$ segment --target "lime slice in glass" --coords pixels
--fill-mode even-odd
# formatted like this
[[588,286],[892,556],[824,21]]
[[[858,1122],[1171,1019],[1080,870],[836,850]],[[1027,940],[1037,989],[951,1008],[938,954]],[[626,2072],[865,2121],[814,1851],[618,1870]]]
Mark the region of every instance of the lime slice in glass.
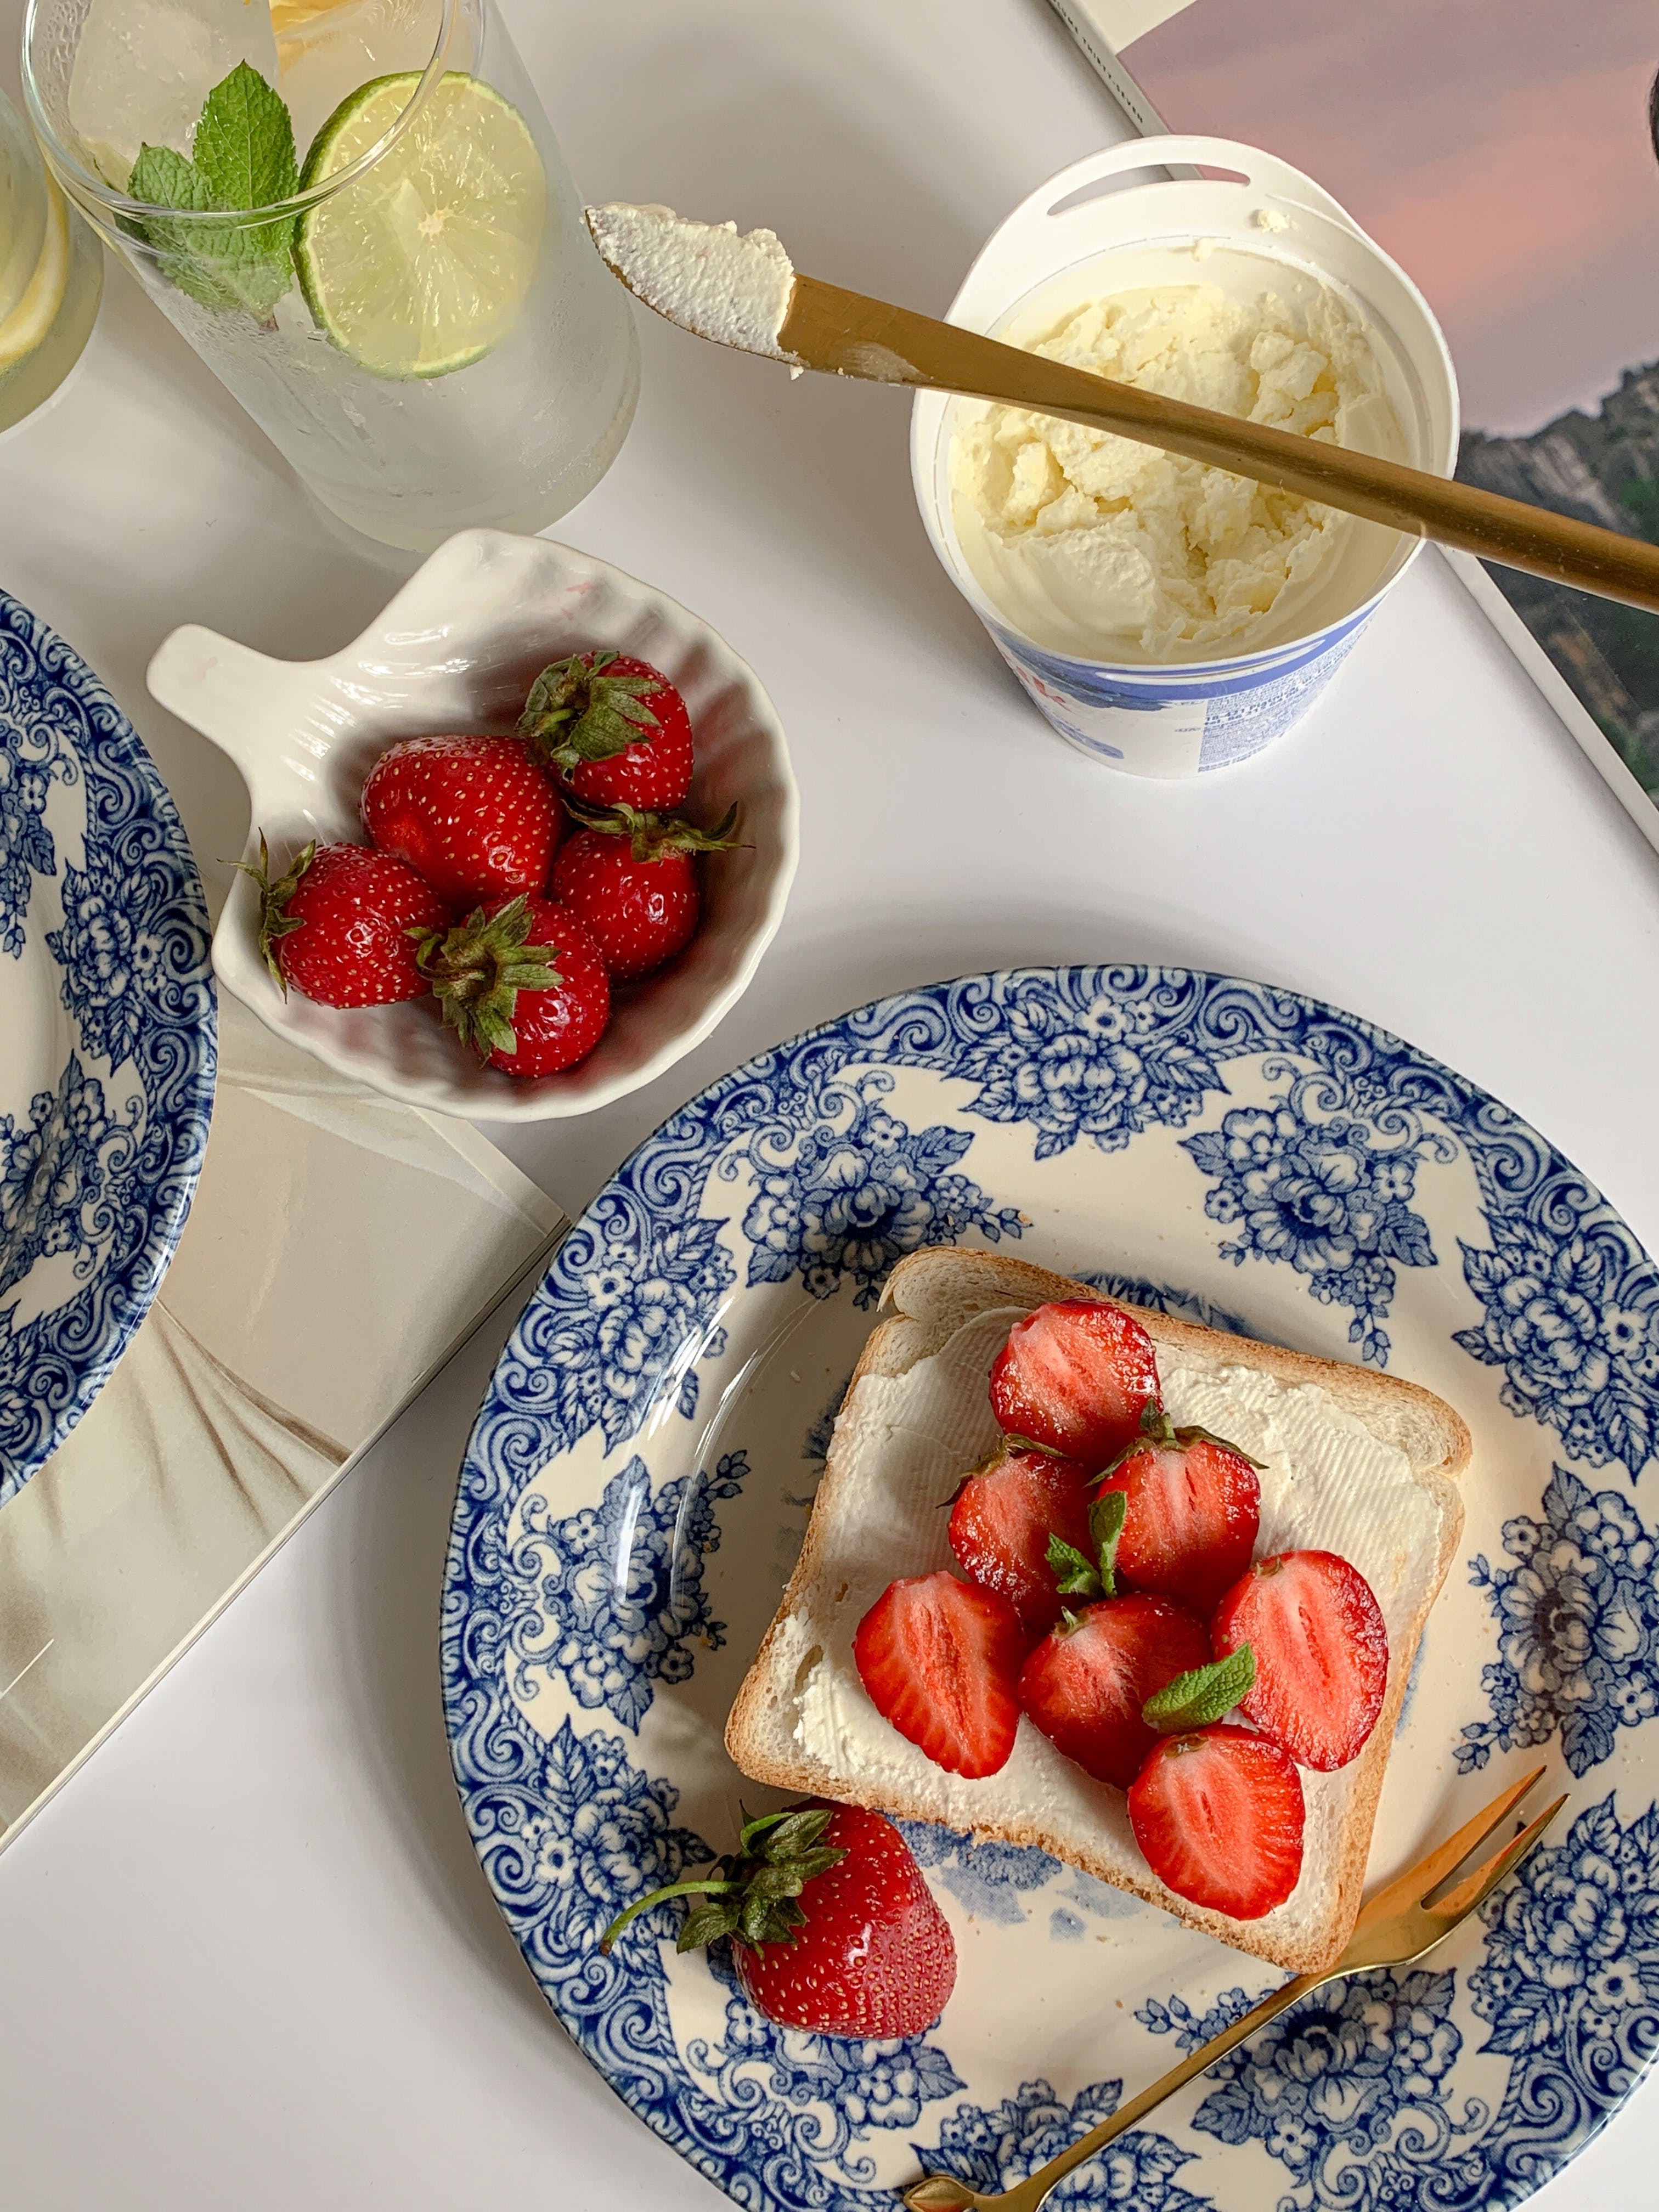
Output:
[[[546,179],[536,143],[521,114],[487,84],[465,73],[450,72],[433,85],[420,112],[362,178],[313,207],[301,219],[295,255],[301,286],[314,319],[332,341],[369,374],[391,379],[428,379],[450,374],[482,358],[511,331],[533,277],[545,218]],[[421,82],[418,71],[373,79],[347,97],[319,130],[300,180],[303,190],[323,182],[368,154],[392,131]]]

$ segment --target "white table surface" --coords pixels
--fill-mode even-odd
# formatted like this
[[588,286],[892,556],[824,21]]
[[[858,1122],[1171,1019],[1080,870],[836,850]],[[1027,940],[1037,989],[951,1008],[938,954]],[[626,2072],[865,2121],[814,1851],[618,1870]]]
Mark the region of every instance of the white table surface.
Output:
[[[651,325],[638,425],[611,477],[558,532],[658,584],[707,615],[762,672],[790,730],[803,796],[803,860],[788,918],[747,998],[708,1043],[653,1087],[582,1122],[505,1133],[504,1145],[574,1212],[665,1113],[752,1050],[888,989],[1006,962],[1140,957],[1212,967],[1299,988],[1383,1023],[1483,1084],[1548,1133],[1659,1248],[1659,861],[1435,556],[1422,559],[1307,723],[1258,763],[1199,782],[1144,784],[1100,769],[1046,734],[930,556],[908,489],[905,404],[894,393],[781,375]],[[619,2106],[554,2026],[486,1892],[454,1802],[436,1698],[435,1617],[443,1541],[458,1457],[507,1317],[484,1331],[0,1863],[0,2201],[21,2212],[282,2212],[549,2204],[563,2212],[709,2212],[721,2199]],[[503,0],[584,190],[774,225],[811,272],[938,311],[986,233],[1043,175],[1122,132],[1119,116],[1040,0]],[[234,774],[147,698],[142,672],[163,634],[192,619],[295,659],[335,650],[389,597],[399,573],[331,535],[259,434],[125,276],[112,270],[88,357],[56,407],[0,445],[0,580],[64,634],[113,687],[180,798],[205,874],[241,848],[246,811]],[[1657,2081],[1538,2201],[1551,2212],[1644,2195],[1659,2137]],[[0,42],[13,46],[21,0],[0,0]]]

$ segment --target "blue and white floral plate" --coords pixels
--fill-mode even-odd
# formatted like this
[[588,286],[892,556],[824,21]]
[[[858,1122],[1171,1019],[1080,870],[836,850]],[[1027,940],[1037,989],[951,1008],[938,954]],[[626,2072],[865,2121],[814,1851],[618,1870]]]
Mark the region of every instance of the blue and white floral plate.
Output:
[[34,1474],[85,1411],[143,1318],[179,1240],[204,1154],[216,1069],[215,1009],[203,888],[177,813],[141,741],[107,691],[63,641],[15,601],[0,592],[0,1505]]
[[1659,1599],[1638,1479],[1659,1443],[1659,1273],[1587,1180],[1501,1104],[1394,1037],[1292,994],[1206,974],[1124,966],[982,975],[878,1002],[757,1060],[706,1091],[640,1148],[568,1237],[501,1358],[472,1434],[456,1509],[443,1614],[443,1667],[455,1770],[480,1860],[549,2003],[619,2094],[694,2165],[747,2207],[891,2212],[893,2186],[942,2167],[982,2188],[1026,2172],[1265,1990],[1272,1971],[1031,1851],[908,1827],[956,1931],[960,1979],[940,2025],[912,2043],[860,2044],[780,2032],[748,2008],[722,1959],[674,1954],[677,1907],[659,1908],[605,1959],[598,1938],[623,1905],[729,1844],[744,1785],[722,1752],[722,1723],[798,1548],[836,1406],[894,1261],[926,1243],[1016,1243],[1023,1256],[1213,1323],[1403,1372],[1448,1396],[1475,1433],[1464,1553],[1432,1617],[1376,1832],[1374,1876],[1401,1869],[1543,1750],[1572,1794],[1562,1826],[1481,1924],[1468,1926],[1420,1971],[1361,1978],[1311,1996],[1061,2187],[1063,2202],[1164,2212],[1449,2212],[1517,2203],[1577,2151],[1629,2092],[1659,2042]]

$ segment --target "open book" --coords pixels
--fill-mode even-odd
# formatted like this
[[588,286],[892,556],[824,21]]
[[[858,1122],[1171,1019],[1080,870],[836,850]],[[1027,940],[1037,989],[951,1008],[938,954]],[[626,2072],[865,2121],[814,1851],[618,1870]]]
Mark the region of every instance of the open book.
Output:
[[[1139,128],[1230,137],[1282,156],[1323,185],[1419,283],[1445,329],[1461,383],[1464,432],[1457,473],[1468,482],[1659,542],[1659,109],[1655,103],[1659,15],[1650,0],[1053,0],[1054,6]],[[1545,693],[1656,843],[1659,845],[1659,618],[1519,573],[1450,556]]]
[[567,1224],[560,1210],[469,1124],[400,1105],[333,1073],[266,1030],[226,992],[219,1001],[219,1073],[207,1157],[181,1243],[149,1312],[97,1398],[44,1468],[0,1509],[0,1842],[7,1841],[237,1590]]

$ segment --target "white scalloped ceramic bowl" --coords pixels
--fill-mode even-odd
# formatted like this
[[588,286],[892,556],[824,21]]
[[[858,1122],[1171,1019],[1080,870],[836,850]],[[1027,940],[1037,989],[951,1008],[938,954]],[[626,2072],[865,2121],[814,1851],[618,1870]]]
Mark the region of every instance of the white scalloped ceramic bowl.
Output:
[[476,529],[456,535],[429,558],[362,635],[328,659],[305,664],[273,659],[195,625],[175,630],[158,649],[147,675],[152,696],[223,749],[242,773],[252,799],[251,858],[262,829],[282,864],[307,840],[362,842],[357,797],[372,760],[399,737],[454,730],[510,731],[533,676],[550,659],[594,645],[636,654],[665,672],[686,698],[696,739],[696,769],[687,812],[705,823],[741,803],[744,845],[705,862],[703,920],[692,945],[661,973],[619,994],[609,1030],[586,1060],[561,1074],[526,1082],[480,1065],[437,1020],[430,1000],[374,1009],[338,1011],[276,988],[258,950],[258,890],[240,875],[212,940],[216,975],[270,1027],[337,1070],[412,1105],[487,1121],[530,1121],[586,1113],[652,1080],[708,1035],[746,988],[781,918],[798,858],[798,798],[781,724],[753,672],[704,623],[672,599],[606,564],[546,540]]

